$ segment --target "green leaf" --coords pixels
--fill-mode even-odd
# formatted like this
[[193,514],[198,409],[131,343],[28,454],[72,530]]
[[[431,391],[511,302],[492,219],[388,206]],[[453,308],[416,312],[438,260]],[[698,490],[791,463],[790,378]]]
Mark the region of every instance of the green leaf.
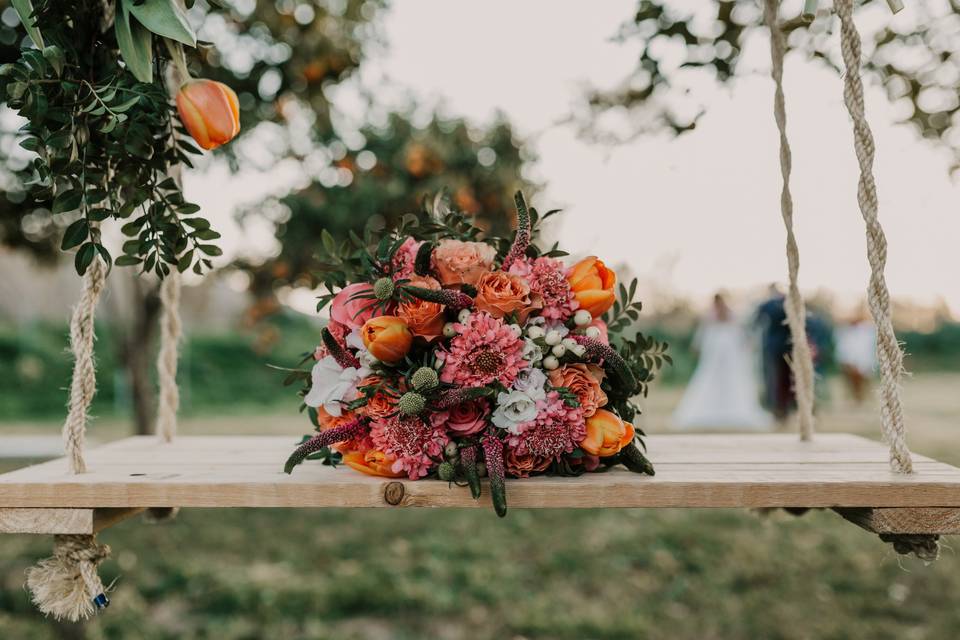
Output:
[[82,276],[90,265],[97,253],[97,245],[91,242],[88,242],[82,245],[75,258],[75,268],[78,274]]
[[184,10],[173,0],[145,0],[138,5],[135,0],[121,0],[122,5],[148,30],[160,36],[172,39],[192,47],[196,47],[196,36],[188,21]]
[[76,189],[72,189],[61,193],[54,199],[52,206],[52,212],[55,214],[73,211],[79,208],[83,195],[82,191]]
[[86,240],[89,234],[89,226],[86,219],[82,218],[69,225],[65,231],[61,244],[61,250],[68,250],[78,246]]
[[147,83],[152,82],[153,77],[152,52],[152,33],[136,20],[131,20],[130,13],[128,6],[133,3],[124,0],[119,2],[117,8],[118,14],[115,19],[115,30],[117,42],[123,59],[129,69],[138,81]]
[[196,247],[203,253],[210,256],[219,256],[223,254],[222,250],[218,246],[209,244],[201,244]]
[[31,0],[11,0],[11,2],[34,45],[39,49],[44,48],[44,43],[40,31],[35,25],[34,21],[31,17],[33,13],[33,6]]
[[132,266],[136,265],[140,263],[140,259],[136,256],[124,255],[117,258],[114,264],[117,266]]
[[54,45],[43,47],[42,52],[43,57],[48,61],[55,70],[59,77],[62,73],[64,62],[64,55],[62,50],[58,47]]

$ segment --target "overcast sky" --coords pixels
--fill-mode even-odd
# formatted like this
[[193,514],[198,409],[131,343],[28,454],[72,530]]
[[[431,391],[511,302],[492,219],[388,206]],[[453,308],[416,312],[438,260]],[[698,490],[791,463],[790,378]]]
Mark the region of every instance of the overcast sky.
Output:
[[[703,301],[716,288],[746,288],[785,278],[784,230],[779,210],[780,183],[767,42],[758,36],[745,53],[742,69],[756,71],[711,97],[709,111],[695,131],[677,139],[664,136],[641,137],[618,148],[598,147],[579,139],[573,126],[561,124],[588,85],[608,87],[627,76],[637,60],[637,47],[610,40],[635,8],[635,0],[608,0],[589,4],[546,0],[469,2],[462,0],[422,0],[396,3],[383,20],[387,49],[374,52],[357,83],[377,89],[382,101],[401,103],[413,96],[424,109],[440,103],[445,112],[485,124],[501,109],[539,156],[532,175],[546,185],[534,204],[565,209],[558,237],[572,253],[595,253],[611,264],[629,264],[636,273]],[[841,80],[835,73],[798,55],[789,57],[785,70],[789,131],[793,148],[796,228],[801,252],[801,285],[806,291],[827,288],[853,300],[864,288],[868,273],[863,226],[856,200],[857,169],[849,124],[842,103]],[[877,175],[881,202],[880,215],[890,241],[888,280],[893,296],[927,302],[945,297],[955,313],[960,309],[960,254],[955,247],[960,239],[960,192],[947,175],[951,156],[922,142],[909,126],[895,125],[896,113],[879,88],[871,87],[866,106],[878,142]],[[269,176],[231,176],[216,167],[187,181],[188,194],[217,218],[226,219],[234,206],[287,188],[296,168],[279,168]],[[356,110],[356,87],[348,85],[335,93],[335,103],[348,113]],[[228,244],[257,241],[228,227]]]

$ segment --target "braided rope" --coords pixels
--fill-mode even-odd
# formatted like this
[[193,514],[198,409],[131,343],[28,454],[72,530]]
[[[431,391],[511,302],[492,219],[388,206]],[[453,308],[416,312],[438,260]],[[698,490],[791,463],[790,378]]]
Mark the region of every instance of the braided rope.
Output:
[[163,280],[160,290],[160,297],[163,309],[160,321],[161,327],[161,343],[157,361],[157,368],[159,379],[159,401],[157,413],[157,432],[165,442],[171,442],[177,431],[177,414],[179,407],[179,391],[176,378],[178,363],[178,345],[182,332],[182,327],[179,310],[181,291],[181,281],[179,272],[175,268]]
[[886,238],[878,218],[878,201],[875,180],[872,171],[875,149],[874,139],[865,115],[863,85],[860,77],[861,41],[852,17],[853,0],[834,0],[834,6],[840,19],[841,31],[841,50],[846,72],[844,76],[844,101],[853,123],[855,152],[859,163],[858,202],[866,227],[867,254],[871,270],[867,294],[868,302],[877,330],[877,354],[881,377],[880,394],[881,424],[884,436],[889,444],[891,469],[899,473],[913,472],[911,456],[905,440],[905,432],[900,395],[900,379],[903,369],[903,355],[892,325],[889,294],[884,275],[887,250]]
[[83,286],[81,296],[73,310],[70,325],[70,346],[74,361],[68,405],[68,413],[63,429],[63,438],[72,473],[79,474],[87,471],[83,454],[86,426],[89,408],[96,392],[96,368],[94,356],[94,331],[96,306],[105,283],[105,270],[99,258],[95,258],[88,268],[83,278]]
[[783,71],[785,52],[784,37],[778,23],[779,0],[764,0],[764,19],[769,30],[772,67],[771,76],[775,84],[774,103],[774,115],[779,132],[782,187],[780,202],[782,216],[786,232],[786,252],[788,267],[789,285],[785,303],[786,316],[792,340],[792,350],[790,363],[793,374],[793,383],[798,406],[801,440],[811,440],[814,429],[813,407],[814,403],[814,370],[811,350],[805,333],[806,308],[798,286],[799,260],[799,251],[793,228],[793,202],[789,184],[792,168],[792,155],[786,132],[785,98],[783,88]]

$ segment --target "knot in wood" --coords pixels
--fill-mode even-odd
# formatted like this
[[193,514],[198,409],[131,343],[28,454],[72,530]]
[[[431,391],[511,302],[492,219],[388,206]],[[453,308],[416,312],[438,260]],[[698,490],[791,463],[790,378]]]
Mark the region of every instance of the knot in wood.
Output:
[[384,499],[389,504],[395,506],[400,504],[405,494],[405,488],[403,483],[394,481],[387,484],[384,489]]

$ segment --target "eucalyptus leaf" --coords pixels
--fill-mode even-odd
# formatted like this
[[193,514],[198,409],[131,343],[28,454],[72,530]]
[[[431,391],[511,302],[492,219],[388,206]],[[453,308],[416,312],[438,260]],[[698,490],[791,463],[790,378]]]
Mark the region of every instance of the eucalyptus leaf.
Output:
[[117,42],[123,59],[129,69],[139,82],[152,82],[153,76],[153,70],[152,33],[136,20],[132,19],[128,7],[129,2],[122,0],[117,6],[118,14],[115,19],[115,30]]
[[196,47],[196,36],[194,31],[190,26],[184,11],[175,0],[144,0],[138,4],[136,0],[120,0],[136,20],[152,33],[183,43],[192,47]]
[[37,48],[41,49],[45,46],[39,29],[35,26],[34,21],[31,17],[33,13],[34,8],[31,0],[11,0],[11,3],[16,11],[27,33]]

